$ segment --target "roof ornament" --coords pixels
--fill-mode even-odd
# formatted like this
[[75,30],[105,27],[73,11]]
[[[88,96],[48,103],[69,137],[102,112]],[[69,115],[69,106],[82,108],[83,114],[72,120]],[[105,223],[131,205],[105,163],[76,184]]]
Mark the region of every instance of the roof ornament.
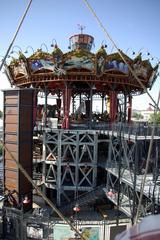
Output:
[[78,29],[82,32],[80,33],[83,34],[83,30],[87,27],[83,26],[85,25],[77,24],[78,25]]

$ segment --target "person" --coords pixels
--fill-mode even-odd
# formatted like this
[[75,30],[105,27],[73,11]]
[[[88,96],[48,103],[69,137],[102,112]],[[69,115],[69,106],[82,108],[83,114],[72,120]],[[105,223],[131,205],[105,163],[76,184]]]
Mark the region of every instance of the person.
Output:
[[115,237],[115,240],[160,240],[160,223],[159,225],[160,219],[160,214],[156,214],[158,215],[150,215],[143,218],[141,222],[135,225],[130,228],[119,234]]
[[116,192],[112,189],[111,188],[107,194],[108,197],[112,198],[112,199],[116,197]]

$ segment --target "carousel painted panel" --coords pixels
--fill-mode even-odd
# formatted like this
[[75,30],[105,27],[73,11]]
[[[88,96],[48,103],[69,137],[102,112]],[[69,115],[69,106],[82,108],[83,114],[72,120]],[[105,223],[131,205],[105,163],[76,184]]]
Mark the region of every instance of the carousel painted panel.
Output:
[[15,65],[14,66],[12,69],[12,70],[14,77],[17,77],[23,75],[27,78],[28,78],[27,63],[22,61],[19,62]]
[[67,59],[64,63],[64,66],[63,66],[65,70],[78,69],[85,69],[90,71],[93,72],[95,68],[95,65],[92,59],[87,57],[88,56],[83,56],[79,57],[75,56],[71,56],[71,57]]
[[65,75],[66,73],[66,72],[60,64],[54,63],[54,62],[50,60],[40,59],[35,59],[37,60],[33,60],[30,62],[30,66],[33,73],[35,73],[42,70],[49,70],[47,71],[51,72],[56,75]]
[[32,60],[30,63],[30,65],[32,72],[36,72],[43,69],[48,70],[53,72],[54,70],[55,65],[51,60],[39,59],[35,59],[37,60]]
[[125,74],[128,74],[129,72],[129,70],[127,64],[121,61],[113,60],[111,61],[106,62],[105,69],[107,71],[112,70],[116,70],[121,72]]

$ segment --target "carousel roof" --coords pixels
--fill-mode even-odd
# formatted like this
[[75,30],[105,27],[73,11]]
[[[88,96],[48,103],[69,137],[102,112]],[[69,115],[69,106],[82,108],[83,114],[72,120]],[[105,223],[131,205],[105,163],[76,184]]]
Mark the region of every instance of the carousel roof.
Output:
[[64,88],[64,82],[76,83],[78,90],[81,86],[87,86],[91,83],[95,83],[97,91],[107,91],[113,89],[116,91],[143,92],[143,90],[137,81],[132,75],[129,70],[128,63],[135,73],[147,88],[151,88],[157,76],[158,64],[156,67],[152,67],[148,59],[142,60],[141,54],[132,59],[120,50],[120,51],[125,61],[125,63],[118,52],[108,54],[103,44],[95,54],[90,51],[94,40],[90,35],[80,34],[71,37],[71,49],[68,53],[63,53],[56,43],[53,50],[51,53],[45,52],[39,49],[28,58],[21,52],[19,52],[19,59],[13,59],[6,68],[9,77],[12,84],[18,87],[29,87],[31,84],[43,88],[44,84],[49,88]]

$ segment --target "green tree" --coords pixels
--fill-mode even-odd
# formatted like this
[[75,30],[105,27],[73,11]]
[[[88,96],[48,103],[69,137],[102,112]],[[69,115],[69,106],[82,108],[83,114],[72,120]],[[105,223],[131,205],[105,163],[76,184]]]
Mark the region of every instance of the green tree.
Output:
[[0,111],[0,118],[4,117],[3,116],[3,114],[1,110]]
[[143,115],[141,113],[135,112],[132,114],[132,117],[136,119],[136,120],[140,120],[143,119]]
[[149,122],[153,123],[155,121],[156,124],[160,124],[160,112],[152,114],[150,116]]

